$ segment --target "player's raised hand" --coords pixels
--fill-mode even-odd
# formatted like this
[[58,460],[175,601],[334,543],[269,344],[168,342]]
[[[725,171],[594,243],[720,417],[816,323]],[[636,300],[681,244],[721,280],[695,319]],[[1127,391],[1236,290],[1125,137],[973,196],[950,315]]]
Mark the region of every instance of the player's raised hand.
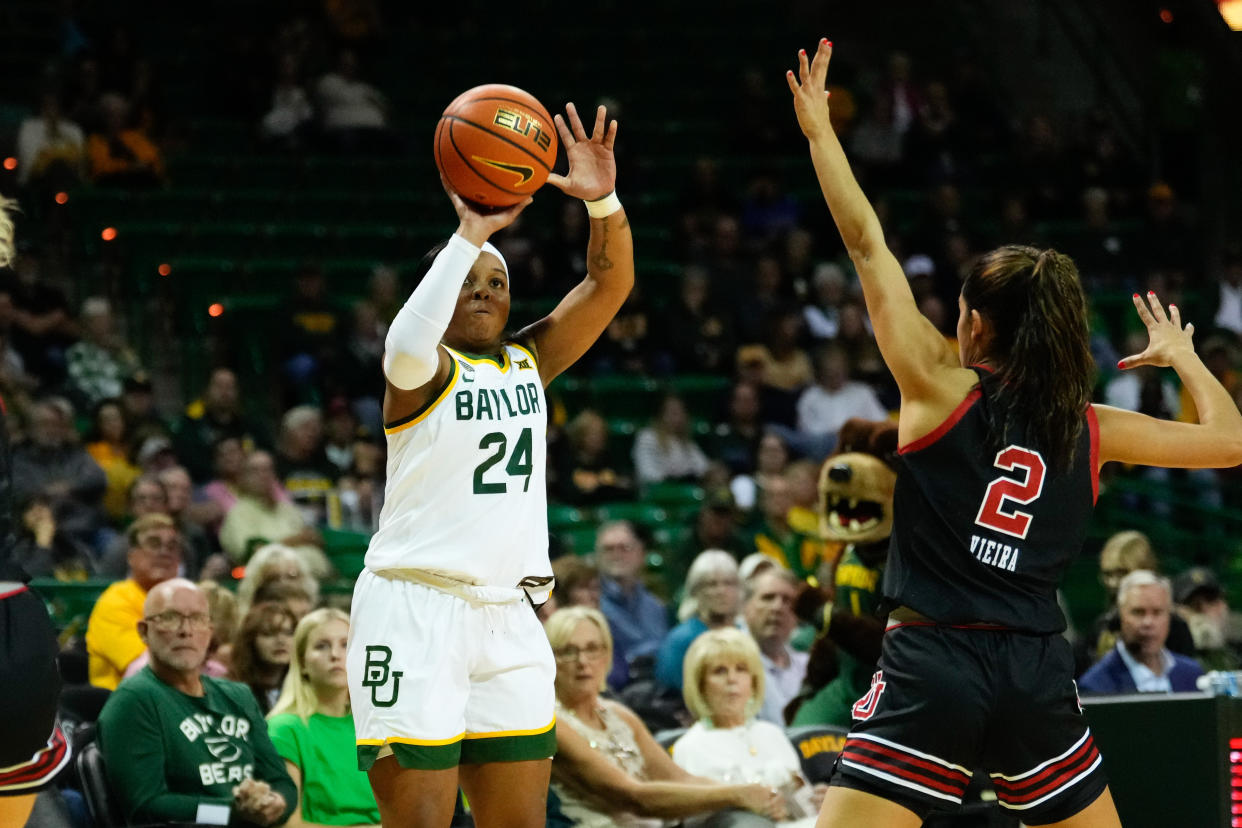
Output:
[[1118,368],[1127,369],[1148,365],[1159,367],[1169,367],[1177,357],[1194,353],[1193,341],[1194,325],[1182,326],[1177,305],[1170,305],[1167,313],[1154,292],[1147,292],[1146,301],[1137,292],[1133,296],[1133,301],[1139,316],[1147,329],[1150,343],[1141,353],[1125,357],[1118,364]]
[[527,206],[533,202],[530,196],[510,207],[485,210],[481,209],[476,205],[463,199],[453,189],[442,174],[441,183],[459,218],[458,234],[478,247],[493,234],[510,225]]
[[567,103],[565,118],[558,114],[554,116],[554,122],[568,158],[569,166],[566,176],[551,173],[546,182],[560,189],[567,195],[589,201],[599,200],[615,190],[616,168],[614,147],[618,126],[617,120],[607,121],[605,108],[602,104],[597,109],[592,134],[588,137],[573,103]]
[[793,70],[786,71],[786,79],[794,98],[794,108],[800,128],[806,137],[813,140],[833,128],[829,119],[828,96],[826,89],[826,76],[832,52],[832,44],[826,38],[821,40],[813,58],[809,60],[805,50],[799,50],[797,75]]

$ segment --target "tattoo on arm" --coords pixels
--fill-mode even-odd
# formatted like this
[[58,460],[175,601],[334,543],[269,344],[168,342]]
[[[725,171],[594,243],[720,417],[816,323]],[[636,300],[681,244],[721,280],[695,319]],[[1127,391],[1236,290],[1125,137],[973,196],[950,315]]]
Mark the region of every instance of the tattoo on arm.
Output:
[[599,251],[591,257],[591,269],[597,271],[604,271],[611,270],[614,265],[612,261],[608,256],[606,251],[608,242],[609,230],[609,224],[606,220],[602,225],[603,239]]

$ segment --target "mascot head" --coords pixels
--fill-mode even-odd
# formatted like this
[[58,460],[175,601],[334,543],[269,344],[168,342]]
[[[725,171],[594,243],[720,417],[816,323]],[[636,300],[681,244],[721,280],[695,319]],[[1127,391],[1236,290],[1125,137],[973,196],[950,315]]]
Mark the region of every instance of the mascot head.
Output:
[[819,516],[821,533],[830,540],[860,545],[871,543],[889,538],[892,530],[892,508],[896,474],[897,426],[895,422],[852,419],[844,424],[839,435],[837,452],[825,460],[820,472],[819,485]]

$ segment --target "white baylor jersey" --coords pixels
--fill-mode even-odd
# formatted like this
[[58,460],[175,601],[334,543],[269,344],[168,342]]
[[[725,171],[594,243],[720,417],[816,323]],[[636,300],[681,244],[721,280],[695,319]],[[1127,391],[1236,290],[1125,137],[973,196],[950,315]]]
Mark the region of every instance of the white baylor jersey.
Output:
[[388,446],[386,493],[377,531],[371,541],[364,561],[369,570],[414,569],[437,573],[476,584],[517,588],[526,578],[550,579],[546,498],[546,399],[533,354],[517,344],[506,343],[499,358],[473,357],[443,346],[454,362],[447,384],[422,410],[385,427]]

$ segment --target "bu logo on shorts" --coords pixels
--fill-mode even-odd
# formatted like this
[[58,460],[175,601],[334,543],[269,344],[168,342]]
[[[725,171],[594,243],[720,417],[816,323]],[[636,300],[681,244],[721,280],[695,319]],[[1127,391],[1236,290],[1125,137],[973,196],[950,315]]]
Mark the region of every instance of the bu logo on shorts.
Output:
[[882,671],[876,671],[872,678],[870,689],[852,708],[852,715],[855,720],[865,720],[870,718],[874,713],[881,695],[887,685],[883,679]]
[[[365,648],[366,656],[362,686],[371,688],[372,704],[377,707],[391,707],[397,702],[400,679],[403,671],[391,671],[389,665],[393,654],[389,647],[380,645],[370,645]],[[394,685],[386,700],[379,699],[379,689],[388,683],[391,677]]]

